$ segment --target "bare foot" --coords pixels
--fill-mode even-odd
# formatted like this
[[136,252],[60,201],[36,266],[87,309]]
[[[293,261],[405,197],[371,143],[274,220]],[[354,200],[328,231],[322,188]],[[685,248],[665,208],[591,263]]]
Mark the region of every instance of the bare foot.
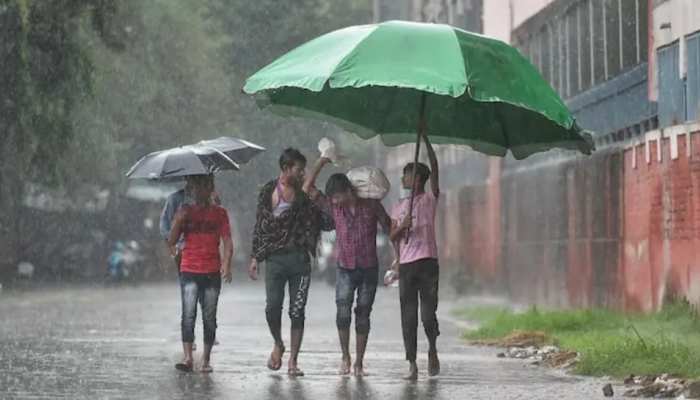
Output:
[[409,368],[409,370],[408,374],[403,377],[404,380],[415,381],[417,380],[418,376],[418,370],[417,365],[415,362],[411,362]]
[[293,377],[300,377],[304,376],[304,372],[300,369],[297,367],[296,362],[292,362],[292,360],[291,359],[288,365],[288,376]]
[[208,363],[204,364],[204,362],[200,368],[200,372],[203,373],[209,373],[213,372],[213,368]]
[[267,366],[270,370],[276,371],[280,369],[282,365],[282,358],[285,351],[284,345],[279,345],[275,344],[271,353],[268,361]]
[[440,374],[440,362],[438,356],[437,351],[432,351],[434,352],[429,352],[429,363],[428,370],[429,376],[435,376]]
[[348,357],[343,357],[339,370],[339,375],[346,375],[350,374],[351,368],[351,359],[348,355]]
[[367,374],[364,370],[363,365],[364,364],[356,362],[353,368],[354,370],[354,376],[359,378],[367,376]]

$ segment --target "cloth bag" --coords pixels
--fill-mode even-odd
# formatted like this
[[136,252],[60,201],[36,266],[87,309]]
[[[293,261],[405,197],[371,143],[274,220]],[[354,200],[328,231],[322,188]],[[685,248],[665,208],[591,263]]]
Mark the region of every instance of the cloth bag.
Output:
[[370,166],[361,166],[349,170],[346,174],[353,185],[356,191],[357,196],[361,198],[382,200],[387,195],[391,188],[390,182],[382,170],[378,168]]

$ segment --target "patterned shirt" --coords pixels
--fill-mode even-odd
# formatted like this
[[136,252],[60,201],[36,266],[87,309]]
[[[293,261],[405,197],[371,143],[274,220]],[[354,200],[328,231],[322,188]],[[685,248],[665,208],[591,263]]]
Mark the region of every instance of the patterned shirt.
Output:
[[[377,224],[387,215],[379,201],[370,199],[359,199],[354,208],[331,205],[332,213],[336,227],[336,242],[338,254],[337,258],[339,267],[347,269],[378,267],[378,261],[376,244],[377,230]],[[384,221],[385,227],[385,230],[389,223]]]
[[298,191],[295,196],[292,206],[276,218],[273,213],[272,194],[277,184],[277,179],[269,182],[261,189],[258,200],[255,229],[253,233],[252,256],[259,261],[263,261],[271,254],[277,251],[287,249],[291,250],[298,249],[315,256],[317,244],[321,230],[329,231],[334,229],[333,219],[321,210],[319,206],[310,200],[304,192]]

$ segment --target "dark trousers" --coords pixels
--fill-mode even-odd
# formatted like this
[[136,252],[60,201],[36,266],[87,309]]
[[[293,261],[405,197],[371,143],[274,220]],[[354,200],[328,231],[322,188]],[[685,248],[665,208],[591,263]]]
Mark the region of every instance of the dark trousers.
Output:
[[409,263],[400,265],[399,278],[401,317],[404,344],[406,353],[406,360],[416,362],[419,299],[420,297],[420,316],[427,338],[433,342],[440,335],[436,313],[438,305],[439,267],[437,259],[424,259]]
[[364,335],[368,334],[370,329],[370,315],[374,301],[377,287],[378,277],[378,268],[366,268],[346,269],[338,267],[336,277],[336,303],[337,307],[336,322],[338,329],[349,329],[351,322],[351,311],[355,296],[355,292],[357,297],[355,311],[355,325],[356,333]]
[[286,285],[289,290],[289,315],[292,329],[303,329],[305,318],[305,310],[310,282],[310,259],[307,253],[301,251],[279,252],[266,258],[266,273],[265,277],[266,291],[266,318],[271,333],[277,345],[282,343],[281,330],[281,318]]
[[181,325],[182,341],[186,343],[193,343],[197,309],[197,303],[199,303],[202,311],[202,318],[204,334],[204,343],[207,345],[214,345],[217,323],[216,318],[219,294],[221,287],[221,279],[220,274],[198,274],[181,272],[179,276],[181,289],[182,306]]

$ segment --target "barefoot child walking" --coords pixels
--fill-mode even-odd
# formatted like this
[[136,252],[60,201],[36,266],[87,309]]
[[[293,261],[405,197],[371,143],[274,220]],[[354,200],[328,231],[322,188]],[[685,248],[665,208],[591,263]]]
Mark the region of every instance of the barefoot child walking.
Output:
[[[336,277],[336,323],[342,355],[339,374],[346,375],[352,373],[358,377],[365,376],[364,357],[370,329],[370,314],[374,303],[378,280],[379,265],[376,242],[378,223],[388,233],[391,226],[390,218],[379,200],[359,197],[355,188],[346,174],[338,173],[331,175],[326,183],[325,194],[315,189],[315,181],[321,170],[331,160],[322,156],[316,164],[310,176],[306,179],[303,189],[313,199],[333,218],[336,230],[336,244],[338,251],[338,261]],[[352,366],[349,345],[353,302],[355,305],[356,358]]]

